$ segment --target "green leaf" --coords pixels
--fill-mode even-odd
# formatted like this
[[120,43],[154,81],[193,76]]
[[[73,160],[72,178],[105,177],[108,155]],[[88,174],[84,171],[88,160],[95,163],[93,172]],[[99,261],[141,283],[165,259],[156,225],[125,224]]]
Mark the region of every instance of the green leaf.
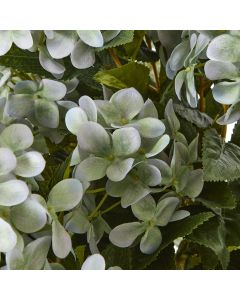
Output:
[[134,37],[131,43],[127,43],[124,47],[127,53],[127,55],[133,59],[136,59],[137,56],[142,42],[145,34],[145,31],[143,30],[135,30],[134,33]]
[[39,64],[39,59],[38,52],[32,52],[25,50],[20,49],[13,45],[8,53],[0,57],[0,65],[2,65],[6,67],[10,67],[14,69],[16,69],[21,72],[37,74],[41,76],[45,76],[49,78],[53,77],[50,73],[43,69],[40,63]]
[[240,123],[239,121],[235,124],[231,138],[231,142],[239,146],[240,146]]
[[134,30],[122,30],[115,38],[108,42],[102,47],[101,48],[97,48],[96,51],[101,51],[108,48],[112,48],[115,47],[129,43],[133,40],[134,36]]
[[184,107],[185,106],[179,104],[175,104],[174,107],[174,108],[179,115],[186,120],[191,123],[195,125],[200,128],[206,128],[210,126],[213,122],[212,118],[210,117],[206,114],[201,112],[197,109],[190,108]]
[[225,227],[223,222],[217,217],[214,217],[193,231],[191,235],[188,236],[191,240],[201,245],[208,247],[214,251],[217,255],[222,265],[223,269],[226,269],[229,261],[229,253],[226,247],[225,239],[226,233]]
[[146,95],[147,93],[149,78],[149,68],[141,64],[135,62],[131,62],[120,67],[109,70],[99,71],[94,77],[96,81],[105,85],[110,88],[117,90],[125,88],[132,87],[136,88],[141,94]]
[[210,129],[205,131],[203,142],[203,162],[204,180],[207,181],[226,181],[224,180],[232,181],[240,177],[240,148],[236,145],[232,143],[227,143],[220,137],[215,129]]
[[236,205],[236,200],[230,188],[228,183],[224,182],[218,183],[220,182],[205,182],[203,190],[198,199],[198,200],[206,206],[210,208],[227,208],[231,209],[235,207]]

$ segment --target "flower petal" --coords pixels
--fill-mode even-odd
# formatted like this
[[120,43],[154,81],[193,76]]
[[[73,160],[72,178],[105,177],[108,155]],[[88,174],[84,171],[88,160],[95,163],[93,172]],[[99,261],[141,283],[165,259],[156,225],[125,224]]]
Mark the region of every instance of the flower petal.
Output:
[[33,41],[30,30],[14,30],[13,32],[12,30],[12,35],[13,41],[16,45],[18,47],[22,49],[28,49],[32,47],[33,45]]
[[170,137],[166,134],[164,134],[158,141],[150,151],[151,152],[146,153],[145,157],[146,156],[148,158],[156,155],[163,151],[167,146],[168,145],[170,141]]
[[184,210],[179,210],[175,212],[172,216],[169,222],[171,222],[181,220],[189,216],[190,214],[188,211]]
[[166,226],[172,217],[179,203],[179,199],[175,197],[167,197],[160,201],[157,205],[156,214],[155,212],[156,224],[159,226]]
[[38,175],[44,170],[46,162],[45,161],[43,157],[39,152],[35,151],[32,151],[25,153],[17,157],[17,165],[15,170],[14,171],[15,174],[24,177],[33,177]]
[[139,164],[137,174],[142,182],[148,186],[155,186],[161,183],[161,174],[159,170],[156,166],[144,163],[140,163],[142,164]]
[[79,106],[84,110],[87,115],[89,121],[97,122],[97,108],[95,103],[90,97],[86,96],[82,96],[79,100]]
[[49,101],[45,99],[36,99],[35,102],[34,106],[35,110],[34,112],[36,120],[44,127],[51,128],[57,128],[59,124],[59,112],[57,104],[54,102]]
[[112,95],[110,102],[113,103],[123,118],[130,120],[132,119],[140,112],[144,105],[144,102],[142,97],[140,93],[134,88],[126,88],[120,90]]
[[76,135],[79,133],[79,126],[83,123],[88,122],[88,118],[87,115],[83,109],[79,107],[75,107],[68,110],[68,111],[65,117],[65,120],[66,126],[70,132]]
[[29,127],[23,124],[12,124],[5,128],[0,135],[0,145],[8,147],[13,151],[17,151],[24,150],[28,148],[32,145],[33,141],[33,135]]
[[158,248],[160,245],[162,241],[162,235],[158,227],[152,227],[151,228],[147,230],[141,240],[140,245],[140,249],[142,253],[147,254],[151,254],[155,252]]
[[62,99],[66,94],[67,90],[66,86],[62,83],[55,80],[46,79],[42,79],[41,84],[42,89],[38,93],[41,97],[51,101],[58,101]]
[[134,160],[133,158],[128,158],[124,160],[118,160],[112,163],[107,169],[107,177],[112,181],[120,181],[124,179],[133,166]]
[[11,172],[16,166],[16,161],[17,163],[16,157],[12,151],[10,149],[6,148],[0,148],[0,176],[3,175],[5,175]]
[[95,54],[93,48],[90,47],[79,40],[75,45],[75,46],[71,54],[71,61],[73,66],[79,69],[85,69],[90,67],[94,64],[95,60]]
[[81,268],[81,270],[105,270],[105,261],[102,255],[98,254],[94,254],[90,256],[84,261],[84,262]]
[[53,74],[55,74],[60,75],[64,73],[65,69],[65,68],[61,63],[54,60],[50,55],[47,50],[48,49],[42,48],[39,51],[39,61],[42,67],[49,72]]
[[142,221],[148,221],[152,219],[154,215],[156,208],[156,204],[154,198],[150,195],[148,195],[136,203],[131,206],[132,211],[135,217]]
[[17,237],[15,233],[9,223],[8,223],[4,220],[1,217],[0,219],[0,252],[7,252],[12,250],[15,246],[17,242]]
[[20,204],[11,208],[11,219],[15,227],[19,230],[25,233],[32,233],[37,231],[44,227],[47,221],[47,216],[45,208],[37,201],[33,198],[35,197],[31,197],[27,199],[27,200]]
[[120,225],[116,227],[110,232],[109,237],[110,241],[115,245],[119,247],[123,248],[131,246],[135,239],[145,231],[144,225],[142,223],[138,222],[134,222],[130,223],[125,223]]
[[78,138],[78,143],[81,149],[90,153],[108,155],[111,149],[110,138],[110,137],[105,129],[100,125],[96,123],[90,121],[88,122],[80,125],[79,129]]
[[9,96],[6,107],[8,115],[15,118],[23,118],[29,115],[32,110],[33,110],[34,106],[34,99],[32,95],[17,94],[15,95],[9,95]]
[[119,156],[127,156],[132,154],[136,152],[139,148],[141,144],[141,139],[139,133],[135,128],[127,127],[126,128],[122,128],[115,130],[112,136],[113,143],[114,155]]
[[103,37],[100,30],[78,30],[78,34],[81,40],[88,45],[92,47],[102,47],[104,42],[103,39]]
[[165,126],[163,122],[162,121],[155,118],[152,118],[148,117],[134,122],[128,125],[135,128],[139,131],[140,135],[146,138],[153,138],[161,136],[164,132],[165,130]]
[[18,180],[13,179],[8,181],[0,183],[0,205],[7,206],[13,206],[21,203],[27,199],[29,192],[29,191],[28,187],[24,181]]
[[12,45],[12,34],[10,30],[1,30],[0,33],[0,56],[1,56],[7,53],[10,49]]
[[206,62],[204,66],[204,70],[207,78],[211,80],[215,80],[226,79],[236,78],[239,74],[238,68],[233,64],[229,62],[226,62],[209,60],[209,61]]
[[63,58],[69,55],[72,51],[76,42],[77,38],[76,32],[72,31],[62,30],[58,30],[53,32],[53,35],[48,38],[47,37],[46,44],[47,48],[50,54],[53,58],[58,59]]
[[125,208],[139,201],[143,198],[150,193],[150,192],[149,188],[144,186],[139,182],[136,183],[132,183],[132,185],[129,185],[123,192],[121,199],[121,204],[123,208]]
[[53,251],[56,256],[60,258],[64,258],[68,255],[72,248],[72,242],[70,236],[58,220],[54,220],[52,224],[52,245]]
[[92,181],[97,180],[103,178],[106,174],[107,169],[110,163],[107,159],[99,157],[88,157],[79,164],[76,171],[78,175],[80,178],[84,178],[87,181]]
[[234,104],[239,101],[240,97],[240,83],[238,82],[221,82],[214,85],[214,86],[212,90],[213,96],[216,101],[222,104],[231,105],[229,104]]
[[56,184],[51,190],[49,194],[48,201],[48,206],[54,208],[55,212],[71,210],[73,208],[81,201],[83,193],[83,190],[82,185],[79,180],[75,179],[64,179]]

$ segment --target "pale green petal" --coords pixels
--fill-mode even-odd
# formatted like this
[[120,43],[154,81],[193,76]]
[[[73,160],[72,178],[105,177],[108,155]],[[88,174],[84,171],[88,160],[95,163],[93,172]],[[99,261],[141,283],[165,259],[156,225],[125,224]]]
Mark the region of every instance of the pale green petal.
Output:
[[45,99],[36,99],[35,102],[35,111],[34,111],[36,119],[43,127],[52,128],[57,128],[59,124],[59,112],[57,104],[53,102],[49,101]]
[[73,107],[75,108],[71,108],[67,113],[65,117],[65,120],[66,126],[70,132],[76,135],[79,131],[79,126],[83,123],[87,122],[88,120],[87,114],[85,112],[82,108],[78,107]]
[[10,30],[1,30],[0,35],[0,56],[1,56],[7,53],[10,49],[12,45],[12,34]]
[[140,163],[138,167],[137,175],[142,182],[148,186],[155,186],[161,183],[161,174],[159,170],[156,166],[144,163]]
[[61,63],[54,60],[50,55],[47,50],[48,49],[42,48],[39,51],[39,61],[42,67],[49,72],[54,74],[61,75],[64,73],[65,69],[65,68]]
[[79,106],[84,110],[87,115],[89,121],[97,122],[97,108],[95,103],[90,97],[86,96],[82,96],[79,100]]
[[41,84],[41,90],[37,93],[43,98],[52,101],[57,101],[62,99],[66,94],[67,90],[66,86],[62,83],[54,80],[46,79],[42,79]]
[[32,95],[17,94],[15,95],[9,95],[9,96],[6,107],[8,115],[15,118],[22,118],[27,116],[30,114],[34,107],[34,99]]
[[116,123],[120,123],[121,121],[121,116],[120,112],[114,105],[114,104],[106,100],[97,100],[95,101],[98,110],[103,117],[105,121],[107,124]]
[[204,70],[207,78],[211,80],[215,80],[226,79],[235,78],[239,75],[239,71],[237,67],[233,64],[229,62],[226,62],[209,60],[209,61],[206,62],[204,66]]
[[30,152],[25,153],[17,157],[17,165],[14,171],[15,174],[24,177],[33,177],[39,175],[44,169],[46,164],[45,160],[42,155],[38,152],[34,151],[30,151]]
[[48,201],[48,207],[52,207],[55,211],[55,212],[71,210],[73,208],[81,201],[83,193],[83,190],[82,185],[79,180],[75,179],[64,179],[56,184],[51,190],[49,194]]
[[164,150],[166,148],[170,141],[170,137],[166,134],[164,134],[158,141],[150,151],[146,155],[147,158],[154,156],[158,154]]
[[11,219],[15,227],[19,230],[25,233],[32,233],[37,231],[44,227],[47,221],[47,217],[45,208],[38,202],[33,198],[29,197],[27,200],[20,204],[11,208]]
[[90,67],[94,64],[95,60],[95,54],[93,48],[90,47],[79,40],[75,45],[73,50],[71,54],[71,61],[74,67],[75,67],[79,69],[85,69]]
[[161,176],[161,183],[162,185],[166,185],[170,183],[172,179],[172,171],[169,165],[165,162],[161,160],[157,159],[151,159],[150,158],[149,163],[154,165],[160,170]]
[[150,192],[149,188],[144,186],[139,182],[136,183],[132,183],[132,185],[129,185],[123,192],[121,200],[121,204],[123,208],[125,208],[135,203],[136,203],[150,193]]
[[229,105],[234,104],[240,100],[240,83],[238,82],[222,82],[215,84],[212,90],[213,96],[216,101],[222,104],[224,104]]
[[26,200],[29,193],[29,190],[25,182],[18,180],[13,179],[8,181],[0,183],[0,205],[7,206],[13,206],[21,203]]
[[46,261],[51,242],[51,238],[49,236],[45,236],[37,239],[29,243],[26,247],[23,252],[25,262],[24,265],[24,269],[27,270],[42,270]]
[[239,62],[240,60],[240,39],[238,36],[234,36],[229,34],[222,34],[213,39],[210,43],[207,49],[207,55],[209,59],[221,61],[232,62]]
[[72,244],[70,235],[67,232],[62,225],[61,225],[59,221],[55,220],[54,220],[52,224],[52,246],[54,254],[59,258],[65,258],[70,252],[72,248]]
[[13,41],[16,45],[18,47],[22,49],[28,49],[32,47],[33,45],[33,41],[30,30],[14,30],[13,32],[12,30],[12,35]]
[[148,195],[136,203],[131,206],[132,211],[135,217],[143,221],[148,221],[152,219],[154,215],[156,208],[156,204],[154,198],[150,195]]
[[60,30],[53,32],[53,36],[47,38],[46,43],[47,48],[50,54],[53,58],[58,59],[68,56],[72,51],[76,42],[77,38],[77,36],[74,31]]
[[155,212],[156,224],[159,226],[166,226],[172,217],[174,212],[176,209],[179,203],[179,199],[175,197],[167,197],[160,201],[157,205],[156,214]]
[[0,176],[3,175],[10,173],[16,166],[16,161],[17,163],[16,157],[13,152],[10,149],[6,148],[0,148]]
[[139,133],[135,128],[127,127],[115,130],[112,136],[114,153],[117,156],[127,156],[132,154],[136,152],[139,148],[141,144],[141,139]]
[[112,243],[117,246],[123,248],[131,246],[135,239],[145,231],[144,225],[142,223],[136,222],[131,222],[133,223],[128,223],[122,224],[114,228],[110,233],[109,238]]
[[146,138],[155,138],[160,136],[164,133],[165,129],[165,126],[163,122],[162,121],[155,118],[152,118],[148,117],[137,121],[130,124],[129,125],[129,126],[133,126],[135,128],[139,131],[140,135]]
[[114,182],[110,180],[107,181],[106,186],[106,192],[113,197],[121,197],[124,191],[128,186],[129,182],[126,177],[126,179],[120,182]]
[[138,116],[139,119],[141,119],[149,117],[154,118],[158,118],[158,112],[153,102],[151,101],[153,100],[147,99]]
[[110,137],[105,129],[100,125],[96,123],[89,121],[91,122],[85,123],[80,125],[78,136],[78,143],[81,149],[87,152],[95,154],[108,155],[109,155],[110,150],[111,150]]
[[169,222],[171,222],[181,220],[189,216],[190,214],[188,211],[184,210],[179,210],[175,212],[172,216]]
[[11,150],[15,152],[15,151],[24,150],[28,148],[32,145],[33,141],[33,135],[29,127],[23,124],[12,124],[4,129],[0,135],[0,145],[9,147]]
[[124,179],[133,166],[134,160],[133,158],[128,158],[124,160],[118,160],[114,162],[107,168],[107,172],[106,173],[108,178],[112,181],[120,181]]
[[102,255],[98,254],[94,254],[90,256],[84,261],[84,262],[81,268],[81,270],[105,270],[105,261]]
[[4,220],[1,217],[0,219],[0,252],[7,252],[12,250],[15,246],[17,242],[17,237],[15,233],[9,223],[8,223]]
[[141,240],[140,245],[140,249],[142,253],[147,254],[151,254],[155,252],[159,247],[162,241],[162,236],[160,231],[159,228],[155,227],[150,227],[145,233]]
[[80,174],[80,178],[85,178],[86,181],[90,181],[97,180],[103,178],[106,174],[107,169],[110,164],[110,160],[109,162],[107,159],[99,157],[88,157],[80,163],[77,167],[78,177]]
[[78,148],[78,146],[76,146],[72,153],[71,159],[70,166],[74,166],[80,163],[80,156]]
[[105,30],[103,31],[102,32],[102,33],[104,40],[105,43],[111,40],[117,36],[121,31],[122,30]]
[[144,102],[142,97],[140,93],[134,88],[126,88],[120,90],[112,95],[110,102],[113,103],[121,115],[121,117],[130,120],[132,119],[140,112],[144,105]]
[[74,210],[70,218],[66,223],[65,228],[69,231],[79,234],[83,234],[87,232],[91,225],[91,223],[89,222],[87,214],[84,212],[83,211],[81,207],[79,208]]
[[92,47],[102,47],[103,45],[103,37],[100,30],[78,30],[78,34],[81,40],[88,45]]

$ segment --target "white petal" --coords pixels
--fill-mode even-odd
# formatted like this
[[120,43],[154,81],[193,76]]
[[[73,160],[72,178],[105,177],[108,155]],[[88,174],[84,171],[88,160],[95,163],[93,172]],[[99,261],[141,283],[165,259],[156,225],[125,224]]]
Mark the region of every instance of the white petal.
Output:
[[32,47],[33,45],[33,40],[31,34],[32,33],[28,30],[14,30],[12,33],[13,41],[16,45],[18,47],[22,49],[28,49]]
[[67,90],[66,86],[62,83],[55,80],[46,79],[42,79],[41,84],[42,84],[42,88],[40,92],[39,93],[42,97],[48,99],[46,100],[56,101],[61,100],[66,94]]
[[127,158],[127,159],[114,162],[107,168],[107,175],[110,180],[115,182],[116,181],[120,181],[124,179],[133,166],[134,160],[133,158]]
[[0,183],[0,205],[7,206],[13,206],[18,204],[21,203],[27,199],[29,192],[29,190],[25,182],[18,180],[13,179],[8,181]]
[[78,107],[75,107],[69,110],[68,111],[65,117],[65,120],[66,126],[70,132],[76,135],[79,133],[79,128],[81,124],[87,122],[88,120],[87,116],[85,112],[82,108]]
[[85,69],[90,67],[94,64],[95,60],[95,54],[93,48],[90,47],[85,44],[81,41],[78,41],[78,42],[75,46],[71,54],[71,61],[74,67],[78,68],[79,69]]
[[84,262],[81,268],[81,270],[105,270],[105,261],[102,255],[98,254],[94,254],[90,256],[84,261]]
[[8,223],[1,218],[0,219],[0,252],[7,252],[12,250],[15,246],[17,242],[17,237],[15,233],[9,223]]
[[82,41],[92,47],[102,47],[103,45],[103,37],[100,30],[78,30],[78,34]]
[[12,35],[11,31],[6,30],[2,30],[1,32],[0,30],[0,56],[1,56],[7,53],[10,49],[12,45]]
[[42,155],[38,152],[34,151],[31,151],[17,157],[17,166],[15,170],[14,171],[15,174],[24,177],[33,177],[38,175],[44,170],[46,162],[45,161]]
[[86,96],[82,96],[79,100],[79,106],[84,110],[87,115],[89,121],[97,122],[97,108],[95,103],[90,97]]
[[39,51],[39,61],[42,67],[49,72],[53,74],[57,74],[60,75],[64,73],[65,69],[65,67],[60,63],[51,58],[51,57],[47,51],[46,49],[42,48]]
[[69,235],[62,225],[56,220],[54,220],[52,224],[52,245],[53,251],[56,256],[60,258],[64,258],[68,255],[72,248],[72,244],[71,239]]
[[106,171],[110,163],[107,159],[99,157],[88,157],[80,163],[77,167],[76,173],[77,172],[78,172],[78,176],[80,176],[80,178],[84,178],[87,181],[92,181],[97,180],[102,178],[106,175]]
[[7,174],[13,170],[16,166],[16,157],[12,151],[10,149],[6,148],[0,148],[0,175],[4,175]]

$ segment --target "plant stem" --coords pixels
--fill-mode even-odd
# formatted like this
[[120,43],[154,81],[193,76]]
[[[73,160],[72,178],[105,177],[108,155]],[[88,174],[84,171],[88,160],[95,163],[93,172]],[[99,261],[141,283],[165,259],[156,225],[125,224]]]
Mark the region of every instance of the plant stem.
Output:
[[101,199],[99,203],[89,216],[89,218],[88,216],[89,220],[93,220],[92,219],[96,214],[101,207],[105,201],[107,199],[108,195],[109,194],[105,193],[102,199]]
[[86,193],[89,194],[96,194],[94,193],[104,192],[105,190],[105,188],[97,188],[99,189],[87,190]]
[[205,88],[204,84],[204,80],[201,76],[199,79],[200,87],[199,93],[200,97],[200,112],[205,112],[206,108],[206,103],[204,95]]
[[[227,129],[227,125],[223,125],[222,127],[221,134],[222,138],[225,139],[226,137]],[[224,114],[225,114],[229,106],[227,105],[223,105]]]
[[101,215],[102,215],[110,211],[114,208],[121,204],[121,201],[119,201],[113,204],[113,205],[102,211],[101,210]]
[[[151,63],[153,70],[156,83],[156,86],[158,92],[160,89],[160,82],[157,69],[156,62],[151,62]],[[150,50],[152,50],[152,46],[150,38],[146,35],[145,36],[147,45]]]
[[122,65],[122,64],[119,59],[116,52],[116,49],[112,48],[109,48],[108,50],[110,54],[112,59],[113,59],[114,62],[117,67],[121,67]]

